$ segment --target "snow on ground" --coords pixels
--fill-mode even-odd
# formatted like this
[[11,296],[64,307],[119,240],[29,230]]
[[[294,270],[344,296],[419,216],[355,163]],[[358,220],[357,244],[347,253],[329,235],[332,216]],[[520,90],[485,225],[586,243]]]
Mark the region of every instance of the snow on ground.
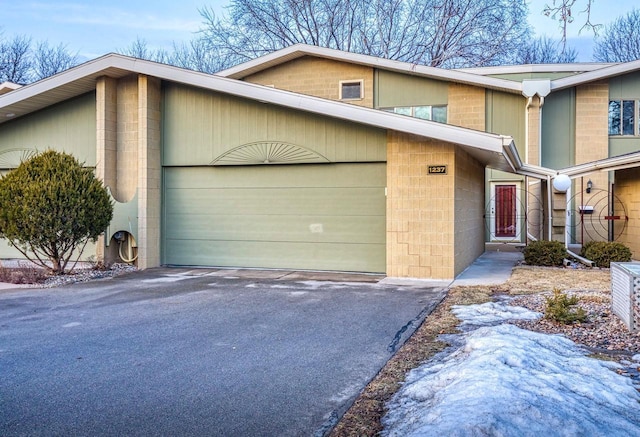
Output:
[[509,307],[504,302],[466,306],[455,306],[453,310],[466,326],[486,325],[459,335],[460,346],[452,352],[446,351],[410,373],[405,384],[388,405],[389,410],[383,421],[385,436],[607,436],[640,436],[640,395],[630,379],[613,372],[619,364],[589,358],[586,351],[565,337],[531,332],[502,322],[519,318],[535,318],[541,315],[521,308]]

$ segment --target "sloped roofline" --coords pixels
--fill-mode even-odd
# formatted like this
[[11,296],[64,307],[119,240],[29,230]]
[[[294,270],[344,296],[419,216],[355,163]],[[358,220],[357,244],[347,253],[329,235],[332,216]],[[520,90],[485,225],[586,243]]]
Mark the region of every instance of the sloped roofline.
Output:
[[460,146],[485,165],[508,171],[517,171],[504,149],[513,144],[513,138],[400,115],[388,112],[290,92],[223,77],[197,72],[176,67],[117,54],[109,54],[21,88],[0,97],[0,124],[28,114],[63,101],[95,90],[96,80],[103,75],[117,78],[132,74],[142,74],[173,82],[280,106],[384,129],[397,131],[456,144]]
[[456,69],[459,71],[480,75],[516,74],[539,73],[580,73],[598,70],[609,66],[616,65],[616,63],[597,63],[573,63],[551,64],[527,64],[499,66],[477,67],[462,68]]
[[418,76],[489,88],[519,94],[521,90],[521,84],[516,81],[487,77],[459,70],[438,68],[404,62],[348,52],[305,44],[296,44],[288,47],[254,59],[214,74],[219,76],[237,79],[242,79],[250,75],[304,56],[312,56],[362,65],[380,69]]
[[551,92],[607,78],[640,70],[640,60],[622,63],[601,63],[551,64],[488,67],[459,69],[445,69],[414,64],[304,44],[296,44],[216,73],[219,76],[240,79],[250,75],[304,56],[313,56],[353,63],[396,72],[494,89],[513,93],[522,94],[522,82],[496,78],[486,75],[495,74],[549,72],[574,72],[578,73],[571,76],[550,81],[550,88]]

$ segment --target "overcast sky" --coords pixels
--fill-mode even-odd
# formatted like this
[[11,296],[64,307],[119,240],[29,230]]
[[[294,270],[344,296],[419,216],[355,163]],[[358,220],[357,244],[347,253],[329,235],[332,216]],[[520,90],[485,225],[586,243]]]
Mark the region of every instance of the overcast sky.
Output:
[[[181,42],[190,40],[200,27],[202,20],[198,10],[208,4],[221,13],[228,0],[205,1],[201,0],[107,0],[82,1],[78,0],[50,1],[42,0],[0,0],[0,28],[6,37],[20,34],[30,36],[36,41],[45,40],[54,45],[65,43],[70,51],[79,53],[82,60],[90,59],[128,47],[138,37],[147,41],[149,48],[171,48],[173,41]],[[614,9],[612,2],[605,0],[595,0],[592,22],[606,24],[631,10],[638,0],[616,0]],[[530,0],[530,21],[538,35],[545,34],[555,37],[560,35],[558,24],[541,14],[545,4],[554,0]],[[587,31],[578,37],[578,30],[584,22],[584,16],[579,14],[571,28],[570,41],[580,52],[580,61],[590,61],[593,35]],[[586,0],[578,0],[581,10]]]

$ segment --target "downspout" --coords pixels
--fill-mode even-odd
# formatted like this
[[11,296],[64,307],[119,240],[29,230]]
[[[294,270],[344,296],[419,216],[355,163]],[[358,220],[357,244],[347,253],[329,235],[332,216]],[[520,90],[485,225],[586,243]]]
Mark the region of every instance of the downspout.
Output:
[[542,111],[545,100],[545,97],[541,95],[538,95],[539,99],[539,112],[538,135],[538,165],[542,167]]
[[551,176],[547,176],[547,184],[548,206],[548,238],[550,242],[552,239],[552,224],[553,216],[552,193],[552,187]]

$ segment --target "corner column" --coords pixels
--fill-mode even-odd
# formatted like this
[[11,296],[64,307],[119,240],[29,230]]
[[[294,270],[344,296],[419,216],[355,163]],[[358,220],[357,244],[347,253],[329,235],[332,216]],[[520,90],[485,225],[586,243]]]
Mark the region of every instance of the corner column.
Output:
[[160,229],[161,205],[161,80],[139,74],[138,79],[139,106],[138,111],[138,184],[139,201],[138,206],[138,268],[143,269],[160,266]]

